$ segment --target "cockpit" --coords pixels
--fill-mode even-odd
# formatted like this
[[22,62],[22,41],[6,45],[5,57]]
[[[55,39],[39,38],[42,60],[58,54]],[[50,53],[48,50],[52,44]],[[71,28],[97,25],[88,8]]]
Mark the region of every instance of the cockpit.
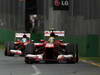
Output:
[[54,37],[51,37],[48,39],[49,43],[54,43],[55,39]]

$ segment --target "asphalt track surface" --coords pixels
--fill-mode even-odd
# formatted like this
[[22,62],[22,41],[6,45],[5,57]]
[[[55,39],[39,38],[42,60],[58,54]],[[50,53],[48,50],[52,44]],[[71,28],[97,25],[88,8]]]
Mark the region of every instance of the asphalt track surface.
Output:
[[22,57],[17,56],[13,57],[8,57],[3,55],[3,51],[0,51],[0,75],[100,75],[100,67],[95,66],[90,64],[85,64],[87,63],[80,62],[77,64],[25,64],[24,62],[24,58]]

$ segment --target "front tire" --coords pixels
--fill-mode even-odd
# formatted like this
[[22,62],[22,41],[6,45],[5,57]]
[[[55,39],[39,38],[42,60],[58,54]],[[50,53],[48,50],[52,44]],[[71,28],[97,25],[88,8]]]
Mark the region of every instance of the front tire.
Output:
[[78,45],[76,45],[71,43],[69,44],[65,47],[66,51],[65,55],[66,54],[72,54],[73,56],[70,61],[67,62],[70,63],[78,63],[79,59],[78,54]]
[[28,64],[32,64],[33,63],[32,59],[30,59],[27,57],[25,57],[25,63]]

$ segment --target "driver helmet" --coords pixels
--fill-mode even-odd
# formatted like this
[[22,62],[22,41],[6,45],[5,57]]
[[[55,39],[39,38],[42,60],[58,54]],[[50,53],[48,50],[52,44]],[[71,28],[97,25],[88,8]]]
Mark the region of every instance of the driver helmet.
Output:
[[26,36],[24,33],[23,38],[27,38],[27,34]]
[[27,35],[24,34],[22,40],[22,42],[26,42],[27,40]]
[[56,40],[55,39],[54,37],[50,37],[48,41],[51,43],[52,43]]

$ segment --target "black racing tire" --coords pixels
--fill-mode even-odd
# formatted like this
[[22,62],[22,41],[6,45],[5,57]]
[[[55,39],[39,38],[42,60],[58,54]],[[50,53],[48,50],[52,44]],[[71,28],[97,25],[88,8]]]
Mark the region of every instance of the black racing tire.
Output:
[[70,43],[66,46],[65,47],[65,54],[64,52],[65,56],[67,54],[73,54],[74,56],[74,44]]
[[27,64],[39,63],[39,61],[35,61],[34,59],[27,57],[26,56],[24,62]]
[[13,49],[14,49],[14,43],[12,42],[8,42],[7,44],[6,42],[5,49],[4,55],[7,56],[14,56],[16,54],[11,53],[10,50]]
[[72,54],[73,55],[73,59],[72,57],[71,60],[66,63],[74,63],[72,64],[78,63],[79,58],[78,57],[78,45],[70,43],[65,47],[66,52],[65,50],[65,54]]
[[33,63],[32,59],[30,59],[27,57],[25,57],[25,60],[24,60],[26,64],[33,64]]
[[31,43],[27,45],[25,49],[25,55],[30,54],[35,54],[35,48],[34,44]]
[[74,44],[74,52],[73,56],[74,56],[72,59],[71,63],[75,63],[73,64],[78,63],[79,59],[79,55],[78,52],[79,54],[78,49],[78,44]]
[[79,49],[78,51],[79,47],[78,49],[78,44],[76,44],[75,49],[75,60],[77,64],[79,60]]

